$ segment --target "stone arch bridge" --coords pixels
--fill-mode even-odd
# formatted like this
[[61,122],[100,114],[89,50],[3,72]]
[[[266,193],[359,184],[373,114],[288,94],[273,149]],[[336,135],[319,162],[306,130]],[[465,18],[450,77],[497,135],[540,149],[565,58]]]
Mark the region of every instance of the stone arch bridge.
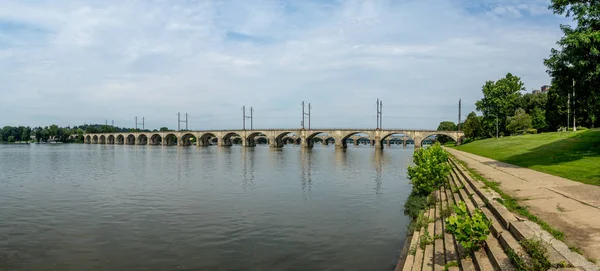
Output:
[[206,146],[214,144],[221,146],[230,146],[236,141],[243,146],[252,147],[256,145],[258,140],[268,144],[272,147],[277,148],[283,147],[287,140],[291,139],[305,147],[309,148],[320,139],[323,144],[334,143],[336,148],[347,148],[347,140],[352,138],[355,142],[360,138],[368,138],[372,145],[380,149],[384,149],[384,142],[389,142],[394,137],[399,136],[412,139],[415,143],[415,148],[420,147],[424,139],[433,135],[445,135],[450,137],[460,144],[464,137],[464,133],[460,131],[409,130],[396,129],[278,129],[265,129],[261,130],[217,130],[183,131],[137,132],[102,133],[84,133],[84,142],[90,144],[150,145],[164,145],[169,146],[174,145],[187,146],[194,144],[198,146]]

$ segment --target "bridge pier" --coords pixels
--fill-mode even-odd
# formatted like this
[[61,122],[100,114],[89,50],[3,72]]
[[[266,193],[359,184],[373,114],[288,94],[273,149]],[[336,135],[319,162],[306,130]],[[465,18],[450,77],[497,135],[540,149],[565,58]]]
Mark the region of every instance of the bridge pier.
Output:
[[382,149],[384,148],[382,140],[378,137],[375,137],[374,142],[375,140],[374,147],[375,145],[375,149]]

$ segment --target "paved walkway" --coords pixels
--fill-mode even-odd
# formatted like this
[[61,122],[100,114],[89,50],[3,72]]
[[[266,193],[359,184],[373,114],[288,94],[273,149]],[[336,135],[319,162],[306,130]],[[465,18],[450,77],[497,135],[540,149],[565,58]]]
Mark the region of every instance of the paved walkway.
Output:
[[452,149],[446,148],[455,157],[467,163],[470,168],[474,169],[488,180],[500,183],[500,188],[509,195],[518,199],[520,204],[528,207],[530,212],[554,227],[565,233],[567,245],[574,245],[580,248],[586,257],[598,260],[597,265],[600,265],[600,186],[594,186],[573,181],[560,177],[516,166],[473,154]]

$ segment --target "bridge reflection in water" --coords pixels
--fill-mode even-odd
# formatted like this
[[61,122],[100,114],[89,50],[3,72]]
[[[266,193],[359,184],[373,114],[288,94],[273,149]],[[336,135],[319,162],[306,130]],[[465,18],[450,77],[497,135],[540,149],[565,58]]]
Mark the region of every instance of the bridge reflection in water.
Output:
[[229,146],[236,144],[248,147],[252,147],[258,144],[266,144],[275,148],[280,148],[287,144],[296,144],[306,148],[312,148],[316,142],[325,145],[333,144],[337,148],[347,148],[348,144],[361,145],[370,145],[376,148],[381,149],[392,144],[405,144],[413,143],[418,149],[425,139],[433,136],[444,135],[454,139],[459,145],[462,141],[465,134],[461,131],[406,130],[402,129],[315,129],[308,130],[299,129],[269,129],[265,130],[220,130],[186,131],[135,132],[119,133],[84,133],[84,142],[90,144],[150,145],[161,145],[170,146],[174,145],[185,146],[195,145],[200,146],[216,145],[221,146]]

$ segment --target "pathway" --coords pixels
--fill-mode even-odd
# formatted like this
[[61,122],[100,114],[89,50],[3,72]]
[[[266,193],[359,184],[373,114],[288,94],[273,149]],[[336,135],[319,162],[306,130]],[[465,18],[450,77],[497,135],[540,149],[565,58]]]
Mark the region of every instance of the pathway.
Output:
[[466,163],[471,168],[475,170],[490,181],[498,182],[502,190],[513,197],[517,198],[520,204],[528,207],[529,211],[556,228],[565,233],[566,242],[580,248],[586,257],[596,259],[600,265],[600,186],[594,186],[573,181],[560,177],[516,166],[473,154],[452,149],[446,148],[452,155]]

